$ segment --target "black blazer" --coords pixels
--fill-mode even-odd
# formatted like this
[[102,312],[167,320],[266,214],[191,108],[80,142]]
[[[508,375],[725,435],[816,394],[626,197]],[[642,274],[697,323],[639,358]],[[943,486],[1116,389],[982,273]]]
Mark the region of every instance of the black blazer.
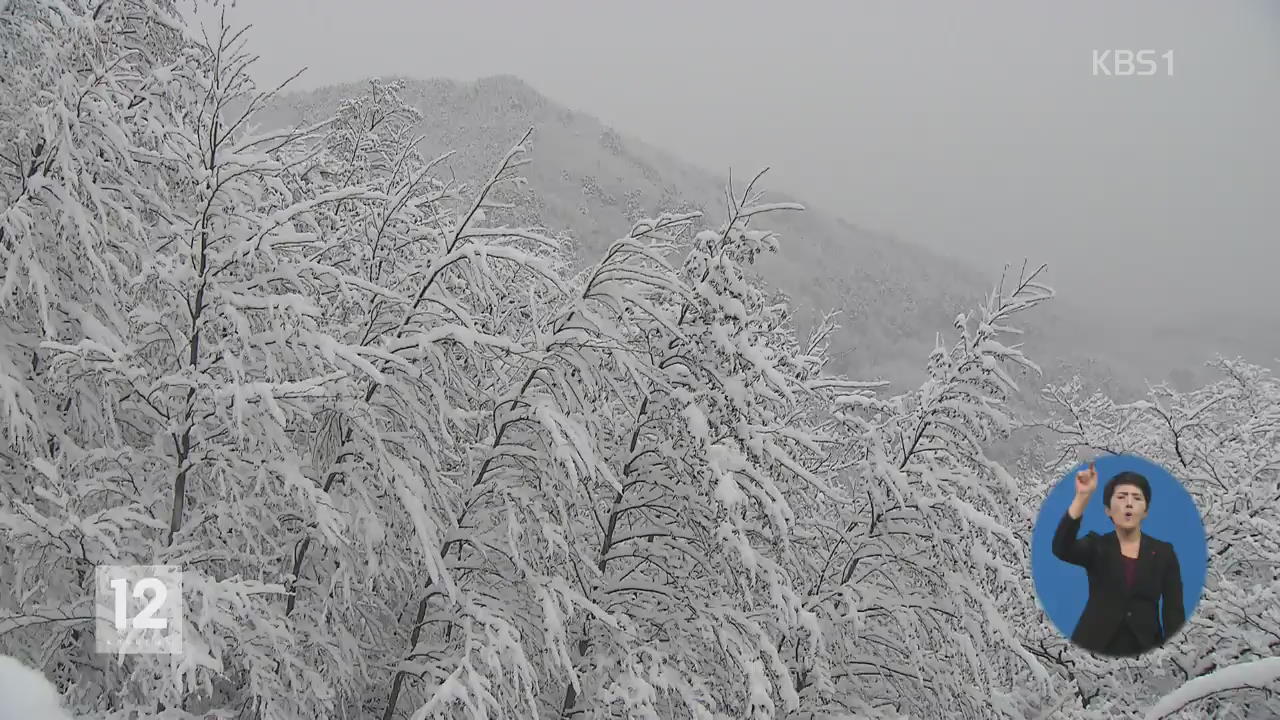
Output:
[[[1123,623],[1127,623],[1136,636],[1142,651],[1158,646],[1175,633],[1185,622],[1182,584],[1178,560],[1173,545],[1144,534],[1141,538],[1135,581],[1132,590],[1126,587],[1120,543],[1114,531],[1103,535],[1091,532],[1077,539],[1081,520],[1064,513],[1053,539],[1052,551],[1059,559],[1085,568],[1088,576],[1089,590],[1088,600],[1071,638],[1079,646],[1098,653],[1107,653],[1109,644]],[[1163,598],[1163,613],[1158,611]]]

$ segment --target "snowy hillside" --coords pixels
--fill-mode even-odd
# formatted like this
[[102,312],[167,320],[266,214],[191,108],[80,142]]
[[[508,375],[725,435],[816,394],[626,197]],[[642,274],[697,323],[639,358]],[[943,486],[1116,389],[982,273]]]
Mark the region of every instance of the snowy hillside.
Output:
[[[430,157],[453,152],[446,164],[451,177],[474,186],[484,180],[493,160],[532,127],[527,187],[503,193],[519,207],[518,221],[553,228],[572,237],[580,257],[589,258],[629,229],[636,219],[658,211],[697,209],[716,221],[724,221],[723,191],[730,169],[701,169],[637,138],[622,136],[590,115],[564,107],[512,75],[462,82],[443,79],[405,79],[404,98],[423,114],[417,128],[423,153]],[[759,267],[768,281],[787,294],[801,312],[801,327],[817,311],[840,310],[842,326],[833,339],[833,367],[859,377],[887,379],[899,389],[913,383],[918,357],[932,349],[937,332],[949,329],[956,308],[979,300],[1001,276],[1000,265],[964,264],[842,218],[838,208],[816,207],[777,192],[773,196],[806,204],[806,211],[771,218],[786,251],[763,259]],[[1123,307],[1102,316],[1061,297],[1041,312],[1041,321],[1027,329],[1023,342],[1045,372],[1045,378],[1024,377],[1029,389],[1078,374],[1122,397],[1140,396],[1148,382],[1182,377],[1190,385],[1210,381],[1214,373],[1204,366],[1218,353],[1270,360],[1280,356],[1280,320],[1273,314],[1244,308],[1230,317],[1146,317],[1127,313]],[[342,99],[367,91],[365,82],[281,95],[259,118],[266,125],[287,125],[324,118]],[[734,180],[740,187],[762,168],[735,167]],[[1016,269],[1022,262],[1037,263],[1036,256],[1005,258]],[[1044,276],[1053,285],[1054,267]]]
[[[1039,271],[1013,272],[1000,286],[797,206],[742,177],[718,214],[717,180],[610,136],[502,78],[471,86],[372,83],[265,117],[235,33],[194,34],[167,0],[110,3],[0,3],[0,137],[13,140],[0,160],[0,652],[40,671],[82,720],[634,720],[1113,720],[1167,707],[1169,719],[1276,717],[1275,664],[1255,662],[1280,652],[1280,472],[1280,380],[1262,366],[1224,360],[1212,381],[1183,390],[1161,386],[1128,403],[1079,381],[1053,388],[1025,454],[995,456],[1019,425],[1017,376],[1044,359],[1018,349],[1023,327],[1066,349],[1088,345],[1052,321],[1052,293]],[[1176,471],[1203,510],[1214,570],[1195,616],[1140,663],[1092,655],[1065,640],[1040,609],[1028,571],[1030,527],[1041,497],[1082,452],[1134,451]],[[858,312],[839,344],[780,302],[780,291]],[[833,357],[865,357],[902,375],[896,389],[839,371]],[[530,107],[556,117],[538,145],[518,146]],[[291,122],[324,106],[333,114],[300,131]],[[415,132],[434,123],[443,133],[421,152]],[[0,665],[0,708],[19,702]],[[431,159],[454,143],[453,173]],[[633,214],[664,204],[672,211],[631,223]],[[458,193],[455,177],[492,178]]]
[[[526,187],[503,195],[520,207],[516,221],[549,227],[570,234],[582,258],[594,257],[641,218],[660,211],[699,210],[714,222],[724,221],[723,193],[730,169],[717,173],[701,169],[634,138],[623,137],[593,117],[558,105],[514,76],[495,76],[468,83],[440,79],[404,81],[403,98],[423,114],[421,151],[430,158],[454,151],[447,163],[451,175],[473,186],[485,179],[493,161],[527,130],[533,127]],[[805,212],[771,216],[770,224],[780,235],[783,252],[764,258],[760,265],[765,278],[791,297],[804,320],[819,311],[840,310],[842,327],[833,340],[833,366],[858,377],[888,379],[897,387],[909,386],[916,378],[919,359],[933,348],[937,332],[949,330],[957,309],[980,300],[999,279],[1001,267],[968,267],[911,244],[856,226],[821,207],[806,206]],[[1089,323],[1066,303],[1056,302],[1027,333],[1028,348],[1052,379],[1076,370],[1132,392],[1140,389],[1141,369],[1127,357],[1108,357],[1109,348],[1094,342],[1087,347],[1061,339],[1082,336]],[[356,83],[281,96],[261,118],[266,125],[285,125],[318,120],[334,110],[340,100],[366,91],[367,84]],[[735,184],[742,188],[760,168],[733,168]],[[804,202],[773,191],[771,198]],[[1035,262],[1033,258],[1009,258],[1010,263]]]

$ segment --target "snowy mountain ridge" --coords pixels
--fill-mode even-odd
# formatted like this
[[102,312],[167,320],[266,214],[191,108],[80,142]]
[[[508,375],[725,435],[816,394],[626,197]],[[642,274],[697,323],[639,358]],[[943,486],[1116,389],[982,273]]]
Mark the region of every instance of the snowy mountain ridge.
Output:
[[[660,211],[702,211],[709,225],[724,221],[724,191],[730,172],[710,172],[639,139],[621,134],[594,116],[564,107],[514,75],[495,75],[471,81],[403,78],[403,97],[422,113],[420,148],[430,158],[450,153],[446,175],[474,187],[486,178],[496,160],[531,127],[530,163],[522,169],[529,181],[524,190],[508,196],[523,212],[516,220],[569,232],[584,259],[594,258],[611,241],[627,232],[635,220]],[[963,263],[840,217],[838,209],[816,207],[771,186],[768,174],[760,181],[771,199],[804,203],[807,210],[768,217],[768,227],[779,233],[783,251],[760,262],[763,276],[790,296],[802,326],[823,311],[839,310],[841,327],[833,338],[833,369],[857,377],[887,379],[896,387],[909,387],[918,375],[919,359],[933,348],[937,332],[948,332],[957,309],[981,300],[999,280],[1002,267]],[[1027,352],[1044,369],[1044,378],[1028,378],[1028,392],[1079,373],[1093,384],[1125,397],[1143,393],[1147,383],[1178,377],[1187,386],[1215,377],[1203,365],[1219,352],[1270,361],[1280,350],[1268,333],[1257,331],[1262,317],[1151,318],[1126,316],[1122,309],[1102,317],[1060,297],[1039,311],[1024,337]],[[367,81],[282,94],[259,117],[267,126],[322,120],[343,100],[367,91]],[[739,191],[760,168],[732,168],[732,180]],[[1038,264],[1035,256],[1007,258],[1012,276],[1022,263]],[[1052,287],[1055,270],[1050,266],[1045,278]]]
[[[420,148],[428,158],[452,152],[445,175],[474,186],[483,181],[495,161],[531,127],[530,163],[521,170],[530,182],[518,196],[505,196],[527,211],[515,220],[569,232],[584,258],[595,258],[608,243],[626,233],[637,219],[662,211],[701,211],[711,227],[724,220],[724,189],[730,175],[708,172],[635,138],[625,137],[592,116],[560,106],[517,77],[503,74],[467,83],[443,79],[407,80],[401,96],[423,114]],[[973,268],[854,223],[775,190],[766,174],[760,183],[771,201],[805,203],[805,212],[771,214],[766,226],[779,234],[782,252],[762,259],[761,274],[790,296],[803,324],[825,310],[840,310],[842,326],[833,340],[834,369],[859,377],[887,379],[896,386],[909,386],[919,374],[919,360],[932,350],[937,332],[948,332],[958,309],[982,299],[999,280],[1001,267]],[[1082,369],[1101,381],[1116,373],[1097,369],[1100,359],[1053,340],[1065,334],[1078,337],[1083,325],[1055,302],[1037,312],[1037,320],[1028,331],[1029,352],[1051,376]],[[343,100],[366,91],[364,82],[281,95],[260,119],[266,125],[282,125],[322,120]],[[738,193],[755,173],[734,169],[732,178]]]

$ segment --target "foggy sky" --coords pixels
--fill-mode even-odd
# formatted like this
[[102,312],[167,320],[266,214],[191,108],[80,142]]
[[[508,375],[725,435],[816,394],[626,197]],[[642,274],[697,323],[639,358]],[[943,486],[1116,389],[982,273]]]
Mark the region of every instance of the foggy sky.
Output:
[[[1244,303],[1269,316],[1280,314],[1276,208],[1280,183],[1280,4],[1266,0],[1122,2],[905,2],[860,0],[788,3],[729,0],[414,2],[406,0],[240,0],[228,15],[235,23],[252,23],[259,78],[271,83],[308,66],[296,89],[385,75],[469,79],[492,74],[517,74],[550,98],[723,175],[732,166],[736,177],[769,164],[771,186],[860,224],[970,261],[984,271],[1024,259],[1050,263],[1051,283],[1065,299],[1096,306],[1118,303],[1167,319],[1192,308],[1223,310]],[[1173,50],[1173,76],[1144,77],[1094,77],[1091,53],[1107,48]]]

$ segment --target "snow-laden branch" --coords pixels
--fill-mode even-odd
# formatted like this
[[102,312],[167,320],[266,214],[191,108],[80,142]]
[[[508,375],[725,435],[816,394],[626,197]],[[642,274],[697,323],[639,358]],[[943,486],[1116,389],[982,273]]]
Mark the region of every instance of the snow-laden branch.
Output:
[[1261,690],[1280,692],[1280,657],[1272,657],[1228,666],[1189,681],[1160,699],[1144,716],[1145,720],[1161,720],[1181,710],[1198,701],[1210,698],[1222,693],[1234,691]]

